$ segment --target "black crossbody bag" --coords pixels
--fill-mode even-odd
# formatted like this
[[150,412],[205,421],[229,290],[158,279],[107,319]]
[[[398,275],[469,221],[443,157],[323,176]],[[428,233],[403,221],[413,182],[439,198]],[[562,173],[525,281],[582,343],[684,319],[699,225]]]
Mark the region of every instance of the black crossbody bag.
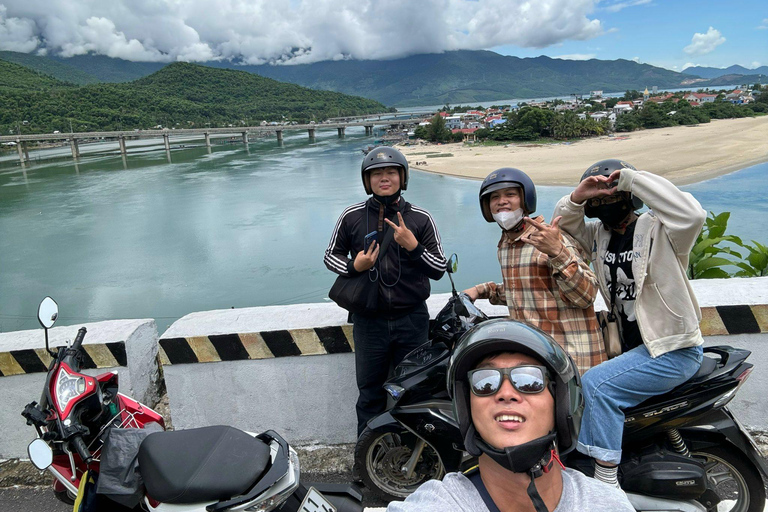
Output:
[[[378,299],[379,291],[378,272],[373,273],[378,277],[371,279],[371,272],[374,268],[355,276],[338,276],[329,292],[329,298],[342,308],[354,314],[372,314],[378,310]],[[394,236],[394,229],[389,228],[386,232],[380,246],[379,257],[384,256]]]

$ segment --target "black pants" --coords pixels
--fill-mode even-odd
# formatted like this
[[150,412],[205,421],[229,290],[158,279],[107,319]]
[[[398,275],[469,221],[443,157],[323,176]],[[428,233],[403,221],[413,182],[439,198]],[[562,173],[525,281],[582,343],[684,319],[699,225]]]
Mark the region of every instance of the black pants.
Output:
[[368,421],[385,410],[387,401],[386,391],[382,387],[389,375],[390,368],[398,365],[408,353],[428,340],[429,315],[426,303],[423,303],[411,313],[394,319],[353,315],[353,332],[355,348],[356,377],[359,393],[356,409],[358,421],[358,436],[363,432]]

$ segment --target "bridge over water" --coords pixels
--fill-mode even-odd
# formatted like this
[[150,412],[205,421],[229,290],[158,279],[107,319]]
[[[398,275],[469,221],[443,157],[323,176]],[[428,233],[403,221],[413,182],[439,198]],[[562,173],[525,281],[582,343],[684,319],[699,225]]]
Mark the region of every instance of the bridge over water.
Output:
[[330,122],[288,125],[266,125],[242,127],[169,129],[105,131],[43,134],[24,134],[0,136],[0,143],[15,143],[21,164],[25,165],[30,160],[27,146],[29,142],[69,141],[73,158],[80,158],[79,141],[90,140],[118,140],[120,152],[124,157],[127,153],[126,140],[163,138],[166,152],[170,153],[170,139],[174,137],[179,138],[194,135],[204,135],[206,147],[211,147],[211,135],[227,135],[240,134],[243,143],[248,144],[249,134],[266,135],[275,133],[278,142],[283,142],[283,131],[307,131],[310,141],[314,141],[316,131],[336,129],[339,137],[344,137],[346,128],[364,126],[366,135],[372,135],[375,126],[412,126],[434,115],[422,113],[399,113],[361,116],[343,121],[334,119]]

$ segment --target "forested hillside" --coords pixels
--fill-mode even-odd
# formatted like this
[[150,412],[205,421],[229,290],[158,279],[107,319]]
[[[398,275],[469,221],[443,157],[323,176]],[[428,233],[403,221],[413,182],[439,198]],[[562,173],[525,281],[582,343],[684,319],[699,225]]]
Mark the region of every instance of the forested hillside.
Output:
[[61,81],[73,84],[82,85],[103,81],[98,78],[85,72],[70,64],[46,57],[23,53],[6,51],[0,51],[0,59],[4,61],[15,63],[37,72],[47,75]]
[[70,86],[27,70],[25,76],[17,75],[18,65],[0,62],[0,84],[12,83],[18,86],[0,95],[0,133],[49,133],[55,130],[70,131],[70,123],[74,131],[145,129],[158,125],[173,128],[257,125],[263,120],[306,122],[339,115],[352,115],[387,111],[387,107],[375,101],[328,91],[316,91],[239,71],[216,69],[185,63],[171,64],[154,74],[133,82],[117,84],[96,84],[79,87]]

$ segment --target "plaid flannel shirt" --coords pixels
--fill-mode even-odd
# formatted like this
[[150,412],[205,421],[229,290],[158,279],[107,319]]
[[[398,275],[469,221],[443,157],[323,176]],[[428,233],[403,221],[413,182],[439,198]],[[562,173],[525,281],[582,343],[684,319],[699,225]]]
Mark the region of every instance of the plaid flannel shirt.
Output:
[[[493,304],[504,304],[508,306],[511,318],[525,322],[538,328],[551,336],[571,355],[581,373],[606,360],[602,335],[593,306],[598,290],[597,278],[580,255],[577,243],[568,234],[562,233],[563,250],[556,257],[550,257],[520,239],[535,229],[529,225],[520,235],[514,238],[505,230],[498,245],[498,256],[502,271],[503,283],[488,282],[475,286],[480,298],[488,299]],[[540,215],[536,220],[544,221]]]

